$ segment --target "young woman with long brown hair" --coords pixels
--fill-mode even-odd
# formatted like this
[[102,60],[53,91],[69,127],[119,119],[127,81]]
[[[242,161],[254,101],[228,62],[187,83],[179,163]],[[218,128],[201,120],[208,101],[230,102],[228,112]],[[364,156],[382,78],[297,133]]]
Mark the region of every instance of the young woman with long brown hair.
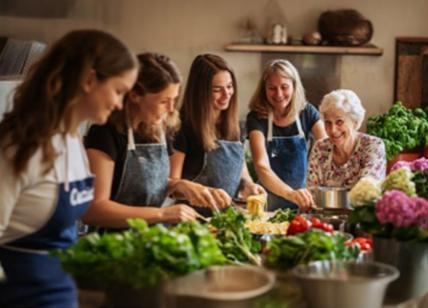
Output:
[[124,95],[133,87],[137,73],[137,62],[134,55],[118,40],[111,35],[97,30],[82,30],[69,33],[55,43],[41,60],[34,65],[14,94],[12,110],[6,113],[0,124],[0,167],[2,178],[0,185],[0,262],[6,274],[6,281],[0,282],[0,307],[77,307],[77,297],[74,284],[70,276],[62,271],[60,261],[47,253],[51,249],[65,249],[74,243],[77,237],[76,221],[88,207],[93,197],[93,177],[89,170],[86,155],[78,131],[81,123],[88,120],[101,124],[105,122],[112,111],[121,108]]
[[205,200],[203,193],[204,187],[187,181],[169,179],[169,162],[170,144],[180,124],[177,108],[177,100],[179,95],[181,78],[177,67],[167,56],[154,53],[146,53],[138,56],[140,67],[137,82],[127,98],[124,109],[113,113],[107,124],[103,126],[92,126],[87,136],[86,145],[92,171],[97,175],[94,201],[84,217],[86,223],[108,228],[127,228],[127,218],[140,217],[151,223],[165,222],[172,223],[195,219],[198,215],[192,208],[184,204],[176,204],[160,208],[169,193],[180,193],[193,203],[209,206],[209,200]]
[[252,181],[244,162],[244,156],[243,147],[240,141],[240,134],[238,118],[238,109],[237,86],[235,75],[233,71],[223,58],[212,54],[204,54],[196,57],[192,63],[183,99],[183,105],[181,110],[182,128],[176,137],[174,144],[175,151],[171,158],[171,177],[176,179],[183,178],[211,187],[204,193],[214,199],[219,207],[229,206],[232,197],[236,197],[240,190],[244,198],[251,194],[264,193],[264,189]]

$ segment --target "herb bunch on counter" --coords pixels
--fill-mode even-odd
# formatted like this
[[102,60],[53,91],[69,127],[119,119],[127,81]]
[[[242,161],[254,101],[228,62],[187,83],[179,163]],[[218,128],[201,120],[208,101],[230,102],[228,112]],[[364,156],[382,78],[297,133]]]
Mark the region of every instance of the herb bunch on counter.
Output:
[[224,264],[226,260],[219,248],[215,239],[208,229],[197,222],[185,222],[168,229],[161,224],[149,227],[145,221],[140,219],[131,219],[129,222],[131,229],[120,233],[108,233],[101,235],[94,233],[82,238],[73,246],[66,250],[56,250],[51,253],[59,257],[65,270],[69,272],[79,281],[88,281],[101,286],[123,285],[138,289],[148,286],[153,286],[164,280],[189,273],[215,264]]
[[216,228],[216,238],[221,249],[224,255],[229,261],[237,263],[245,263],[249,262],[257,265],[261,265],[261,259],[257,254],[261,248],[261,243],[253,239],[251,234],[245,226],[246,219],[244,215],[236,211],[233,207],[229,207],[227,210],[215,214],[209,223]]

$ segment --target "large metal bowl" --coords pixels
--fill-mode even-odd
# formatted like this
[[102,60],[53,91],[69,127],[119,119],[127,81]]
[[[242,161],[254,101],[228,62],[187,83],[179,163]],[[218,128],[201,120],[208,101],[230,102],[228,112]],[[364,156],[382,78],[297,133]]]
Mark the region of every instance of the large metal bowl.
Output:
[[341,187],[337,187],[317,186],[319,187],[309,188],[312,194],[315,202],[318,207],[332,209],[344,209],[342,208],[350,209],[352,208],[350,204],[348,193],[349,189]]
[[292,273],[296,278],[310,307],[323,308],[339,307],[354,308],[381,308],[386,288],[388,284],[399,276],[398,270],[391,266],[381,263],[374,262],[360,263],[355,262],[325,261],[317,261],[306,265],[300,265],[293,269]]
[[189,308],[194,307],[251,307],[251,298],[255,298],[269,291],[274,286],[275,280],[275,275],[271,272],[259,267],[251,266],[214,266],[204,270],[198,271],[169,282],[166,289],[169,304],[168,307],[185,307]]

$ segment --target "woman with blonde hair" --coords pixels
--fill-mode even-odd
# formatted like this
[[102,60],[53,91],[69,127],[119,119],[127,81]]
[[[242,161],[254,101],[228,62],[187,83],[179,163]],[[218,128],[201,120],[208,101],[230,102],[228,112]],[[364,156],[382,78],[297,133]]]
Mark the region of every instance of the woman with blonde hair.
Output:
[[310,132],[317,140],[326,136],[323,125],[320,120],[318,111],[306,100],[303,87],[298,72],[291,62],[284,60],[273,60],[267,64],[256,90],[249,104],[250,112],[247,117],[247,129],[254,166],[260,182],[269,191],[268,204],[269,210],[273,210],[286,207],[306,209],[312,206],[314,201],[310,193],[306,188],[306,177],[308,153],[307,145]]
[[82,219],[86,223],[112,229],[127,228],[127,218],[143,218],[149,223],[167,222],[172,223],[195,219],[198,215],[192,208],[184,204],[176,204],[161,208],[168,194],[179,193],[192,202],[209,207],[203,193],[205,187],[181,180],[173,180],[169,178],[169,155],[171,151],[171,142],[180,125],[177,107],[177,100],[179,96],[181,77],[177,67],[167,56],[154,53],[145,53],[138,56],[140,68],[136,84],[127,97],[124,109],[113,113],[106,125],[102,126],[95,125],[91,127],[86,139],[86,147],[92,171],[96,174],[94,201]]
[[[171,158],[171,177],[176,179],[183,178],[211,187],[204,192],[208,198],[213,200],[218,207],[227,207],[231,202],[231,197],[235,197],[240,191],[244,198],[252,194],[265,193],[263,188],[253,182],[244,163],[244,154],[239,132],[238,111],[237,86],[235,75],[233,71],[223,58],[212,54],[204,54],[196,57],[192,63],[183,99],[183,105],[181,111],[182,127],[175,140],[174,145],[175,151]],[[204,212],[204,216],[211,213]]]
[[369,176],[378,180],[382,180],[385,176],[386,165],[385,150],[383,139],[365,134],[358,131],[364,119],[365,114],[365,110],[359,98],[354,91],[344,89],[340,89],[331,92],[325,95],[320,105],[320,109],[321,117],[324,122],[328,138],[318,141],[312,149],[309,161],[308,180],[308,187],[319,186],[327,186],[351,188],[363,177]]
[[0,167],[2,178],[0,185],[0,262],[7,279],[0,282],[0,307],[77,307],[77,297],[75,285],[71,277],[62,270],[59,259],[49,256],[50,249],[66,249],[75,243],[77,237],[76,222],[88,207],[93,197],[93,177],[89,170],[86,156],[79,134],[79,125],[88,120],[101,124],[105,123],[112,110],[122,108],[123,97],[133,86],[137,73],[137,60],[124,44],[110,34],[95,30],[80,30],[70,32],[54,44],[50,49],[31,69],[14,94],[12,111],[6,113],[0,124]]

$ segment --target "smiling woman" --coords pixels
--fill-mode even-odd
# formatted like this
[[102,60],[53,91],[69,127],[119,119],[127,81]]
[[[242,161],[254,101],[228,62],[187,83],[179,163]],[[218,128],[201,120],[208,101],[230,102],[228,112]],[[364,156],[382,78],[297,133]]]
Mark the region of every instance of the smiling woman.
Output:
[[287,207],[309,208],[314,203],[310,193],[306,188],[307,152],[307,141],[311,132],[316,140],[325,136],[324,129],[317,110],[310,103],[306,102],[304,91],[298,71],[290,61],[278,59],[268,63],[261,78],[249,105],[251,111],[247,117],[247,129],[249,136],[252,157],[257,175],[264,187],[269,190],[268,206],[270,210]]
[[168,193],[178,193],[185,198],[200,205],[206,205],[204,195],[206,190],[204,186],[186,181],[169,179],[169,156],[171,152],[171,141],[180,124],[177,108],[177,101],[180,90],[181,77],[176,66],[167,56],[154,53],[145,53],[138,56],[140,67],[137,82],[127,97],[123,110],[114,112],[105,126],[95,125],[91,127],[86,140],[87,151],[92,171],[96,174],[94,202],[82,218],[86,223],[111,229],[128,228],[127,219],[132,218],[143,218],[149,223],[156,223],[160,222],[173,223],[195,219],[198,215],[192,208],[184,204],[176,204],[166,207],[161,207]]
[[8,280],[0,282],[0,307],[77,307],[76,289],[72,278],[62,270],[59,259],[48,255],[49,249],[66,249],[76,242],[76,221],[88,207],[93,198],[93,177],[89,170],[85,153],[78,132],[81,123],[88,120],[103,124],[113,110],[122,108],[123,96],[133,87],[137,72],[137,60],[124,44],[108,33],[94,30],[80,30],[70,32],[54,44],[41,60],[33,66],[15,92],[12,110],[6,113],[0,125],[0,168],[3,179],[0,183],[0,260]]
[[[244,163],[244,157],[243,146],[239,139],[239,129],[237,111],[238,104],[237,91],[237,84],[234,72],[224,59],[214,54],[203,54],[196,57],[193,62],[190,71],[183,100],[183,106],[181,110],[181,117],[183,125],[178,134],[174,143],[175,151],[171,158],[171,177],[178,179],[184,178],[211,187],[206,197],[212,208],[229,206],[232,198],[241,192],[244,198],[251,194],[265,193],[263,188],[253,182]],[[202,215],[211,215],[211,211],[203,211]]]
[[308,180],[308,187],[319,186],[333,186],[349,188],[353,186],[360,178],[367,176],[371,176],[379,180],[384,179],[386,166],[385,149],[382,139],[358,132],[365,115],[365,111],[358,96],[352,91],[341,89],[332,92],[324,96],[320,106],[321,117],[323,118],[328,138],[318,141],[314,146],[311,153],[309,161]]

